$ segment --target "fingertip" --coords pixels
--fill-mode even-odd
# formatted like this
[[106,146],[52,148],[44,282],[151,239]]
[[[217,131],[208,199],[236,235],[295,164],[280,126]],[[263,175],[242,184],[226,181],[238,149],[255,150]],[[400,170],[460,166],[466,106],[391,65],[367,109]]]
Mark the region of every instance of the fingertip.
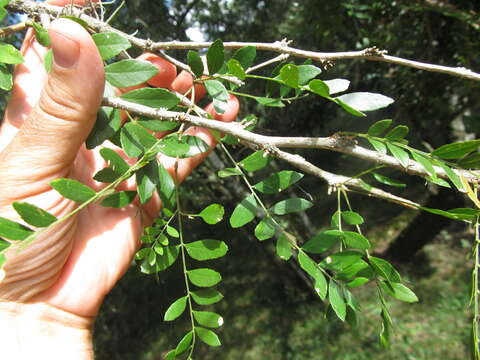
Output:
[[230,122],[234,121],[238,114],[240,106],[238,99],[235,95],[229,94],[227,102],[227,107],[226,111],[222,114],[217,114],[214,108],[213,103],[210,103],[205,109],[208,113],[212,115],[216,120],[224,122]]
[[188,72],[184,70],[178,74],[178,75],[172,84],[172,90],[173,90],[179,93],[184,94],[188,92],[193,85],[193,76]]
[[193,77],[188,71],[182,70],[172,84],[172,90],[177,92],[181,94],[185,94],[194,86],[195,96],[194,101],[196,102],[203,98],[206,95],[207,91],[204,85],[200,83],[195,83],[194,85]]
[[164,59],[159,56],[152,53],[145,53],[136,58],[139,60],[144,60],[150,62],[158,68],[158,74],[153,77],[147,81],[148,84],[155,87],[172,89],[172,84],[177,76],[177,70],[175,65]]

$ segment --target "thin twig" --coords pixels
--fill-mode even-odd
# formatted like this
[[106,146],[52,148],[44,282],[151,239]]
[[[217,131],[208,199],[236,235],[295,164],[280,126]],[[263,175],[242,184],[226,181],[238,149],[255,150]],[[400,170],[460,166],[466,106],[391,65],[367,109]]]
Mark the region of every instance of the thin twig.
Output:
[[[409,174],[425,177],[429,177],[431,175],[417,162],[410,159],[406,168],[394,157],[364,148],[356,144],[352,137],[336,135],[329,137],[285,137],[267,136],[251,132],[246,130],[238,123],[228,123],[161,109],[155,109],[145,106],[132,103],[116,97],[105,97],[103,100],[103,105],[122,109],[136,114],[145,116],[156,119],[172,121],[178,121],[201,127],[212,129],[231,135],[245,142],[255,144],[268,150],[270,148],[307,148],[328,150],[347,154],[365,160],[391,167]],[[455,170],[457,174],[461,174],[467,181],[474,183],[480,182],[476,175],[468,171]],[[439,167],[435,167],[437,176],[448,180],[448,176],[443,169]]]
[[26,22],[23,22],[1,28],[0,29],[0,37],[5,37],[17,32],[25,30],[28,26]]
[[[283,40],[272,43],[242,42],[225,42],[224,47],[230,49],[236,49],[248,46],[254,46],[258,50],[271,51],[298,57],[312,59],[323,63],[336,60],[360,59],[385,62],[432,72],[437,72],[477,81],[480,81],[480,74],[462,67],[451,67],[440,65],[425,63],[393,56],[386,55],[386,51],[380,50],[374,47],[359,51],[339,52],[333,52],[327,53],[323,52],[307,51],[291,47],[288,41]],[[154,42],[150,39],[144,40],[120,31],[112,27],[101,21],[82,13],[80,9],[72,8],[72,15],[80,18],[86,22],[91,28],[98,32],[115,32],[129,40],[135,46],[147,51],[157,52],[161,56],[165,58],[184,70],[191,72],[189,66],[163,53],[162,50],[181,49],[198,49],[207,48],[213,43],[209,42],[182,42],[178,41],[162,42]],[[52,16],[57,17],[62,11],[61,7],[54,6],[43,3],[23,0],[11,0],[6,8],[11,11],[18,12],[24,12],[31,15],[37,14],[41,11],[45,12]]]

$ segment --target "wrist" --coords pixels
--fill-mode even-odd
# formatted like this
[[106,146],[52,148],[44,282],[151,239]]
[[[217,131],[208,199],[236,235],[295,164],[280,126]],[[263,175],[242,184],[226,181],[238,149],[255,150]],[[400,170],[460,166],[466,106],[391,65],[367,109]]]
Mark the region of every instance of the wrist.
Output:
[[0,337],[2,341],[2,358],[9,359],[57,359],[88,360],[93,359],[92,337],[94,321],[94,317],[83,317],[67,312],[44,303],[24,303],[0,302]]

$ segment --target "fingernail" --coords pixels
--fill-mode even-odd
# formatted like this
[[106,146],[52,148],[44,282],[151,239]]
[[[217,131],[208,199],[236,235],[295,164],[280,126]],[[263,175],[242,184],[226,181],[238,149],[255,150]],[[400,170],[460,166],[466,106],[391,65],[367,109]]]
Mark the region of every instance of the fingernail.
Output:
[[56,31],[50,31],[50,36],[52,40],[52,47],[54,58],[55,64],[61,67],[66,68],[70,68],[74,66],[77,62],[79,57],[80,49],[79,44],[75,41]]

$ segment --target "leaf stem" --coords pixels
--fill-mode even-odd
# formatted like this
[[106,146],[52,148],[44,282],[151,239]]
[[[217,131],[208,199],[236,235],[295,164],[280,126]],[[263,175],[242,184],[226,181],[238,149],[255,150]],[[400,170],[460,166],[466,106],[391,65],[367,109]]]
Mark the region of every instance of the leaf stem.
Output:
[[187,267],[185,250],[185,246],[183,234],[183,223],[182,219],[183,213],[182,214],[180,195],[179,186],[177,183],[176,190],[177,216],[179,229],[179,237],[180,245],[182,260],[182,265],[184,277],[185,286],[187,293],[187,298],[191,323],[192,331],[192,339],[191,348],[188,357],[189,360],[191,359],[194,350],[196,337],[195,332],[195,325],[193,313],[193,307],[187,272],[188,272]]

